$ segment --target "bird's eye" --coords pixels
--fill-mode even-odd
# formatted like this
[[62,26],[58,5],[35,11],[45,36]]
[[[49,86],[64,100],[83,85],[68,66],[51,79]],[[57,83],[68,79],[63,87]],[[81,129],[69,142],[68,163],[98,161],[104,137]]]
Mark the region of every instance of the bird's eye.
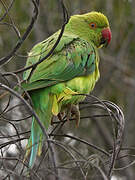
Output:
[[94,22],[90,23],[89,25],[91,29],[95,29],[96,27],[96,23],[92,23]]

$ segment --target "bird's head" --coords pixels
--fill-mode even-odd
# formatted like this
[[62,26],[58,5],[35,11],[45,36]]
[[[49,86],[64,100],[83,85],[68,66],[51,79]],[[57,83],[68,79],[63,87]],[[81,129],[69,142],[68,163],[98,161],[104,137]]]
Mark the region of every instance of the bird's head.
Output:
[[106,16],[99,12],[92,12],[85,14],[81,15],[77,15],[71,16],[71,17],[67,26],[67,30],[71,30],[69,31],[77,35],[78,35],[82,38],[88,41],[93,42],[95,46],[99,48],[99,47],[106,46],[110,43],[111,39],[111,31],[110,29],[108,20]]

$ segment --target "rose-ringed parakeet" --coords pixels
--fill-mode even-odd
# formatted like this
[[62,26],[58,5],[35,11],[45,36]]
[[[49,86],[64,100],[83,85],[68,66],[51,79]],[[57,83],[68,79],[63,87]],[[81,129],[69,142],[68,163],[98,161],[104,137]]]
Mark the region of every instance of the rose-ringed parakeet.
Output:
[[[57,116],[62,110],[70,105],[76,104],[84,99],[84,96],[76,95],[74,94],[86,93],[90,93],[93,89],[99,77],[99,67],[98,69],[99,59],[97,49],[105,45],[109,44],[111,37],[111,32],[109,27],[109,23],[106,17],[102,13],[96,12],[92,12],[85,14],[81,15],[77,15],[71,16],[70,20],[66,26],[62,37],[59,43],[50,57],[49,57],[37,66],[29,80],[27,80],[32,69],[26,71],[23,76],[25,81],[22,85],[25,90],[28,91],[33,103],[33,107],[46,129],[47,130],[51,122],[53,115]],[[44,138],[44,136],[40,127],[33,117],[31,129],[31,135],[28,142],[26,155],[27,155],[31,152],[29,166],[31,168],[33,167],[37,154],[40,155],[42,150],[42,146]],[[46,55],[50,51],[57,39],[60,31],[58,31],[47,39],[41,42],[34,46],[30,52],[27,60],[26,67],[30,65],[34,64]]]

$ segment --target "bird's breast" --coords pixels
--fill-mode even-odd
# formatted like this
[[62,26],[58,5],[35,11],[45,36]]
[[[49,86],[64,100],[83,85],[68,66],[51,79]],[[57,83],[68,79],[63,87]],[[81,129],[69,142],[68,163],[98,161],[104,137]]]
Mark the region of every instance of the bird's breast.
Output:
[[85,96],[81,95],[77,95],[80,94],[89,94],[93,89],[95,85],[95,84],[99,77],[99,72],[97,71],[95,71],[91,74],[86,76],[76,77],[71,80],[67,81],[63,83],[58,83],[60,84],[54,85],[51,89],[51,91],[54,95],[54,101],[52,109],[53,114],[56,115],[60,112],[60,109],[66,107],[67,104],[76,104],[83,100],[84,100]]
[[91,74],[90,75],[81,77],[77,77],[71,80],[66,83],[67,87],[71,89],[76,92],[81,93],[85,93],[83,94],[90,93],[92,91],[98,78],[95,73],[95,72]]

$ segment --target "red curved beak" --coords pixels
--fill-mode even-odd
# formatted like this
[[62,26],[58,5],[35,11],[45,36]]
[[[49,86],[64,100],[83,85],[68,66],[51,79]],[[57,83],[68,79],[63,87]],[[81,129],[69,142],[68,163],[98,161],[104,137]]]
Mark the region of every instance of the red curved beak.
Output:
[[109,27],[108,28],[104,28],[102,31],[102,38],[103,38],[105,42],[105,46],[106,46],[110,43],[112,35],[111,36],[111,31]]

